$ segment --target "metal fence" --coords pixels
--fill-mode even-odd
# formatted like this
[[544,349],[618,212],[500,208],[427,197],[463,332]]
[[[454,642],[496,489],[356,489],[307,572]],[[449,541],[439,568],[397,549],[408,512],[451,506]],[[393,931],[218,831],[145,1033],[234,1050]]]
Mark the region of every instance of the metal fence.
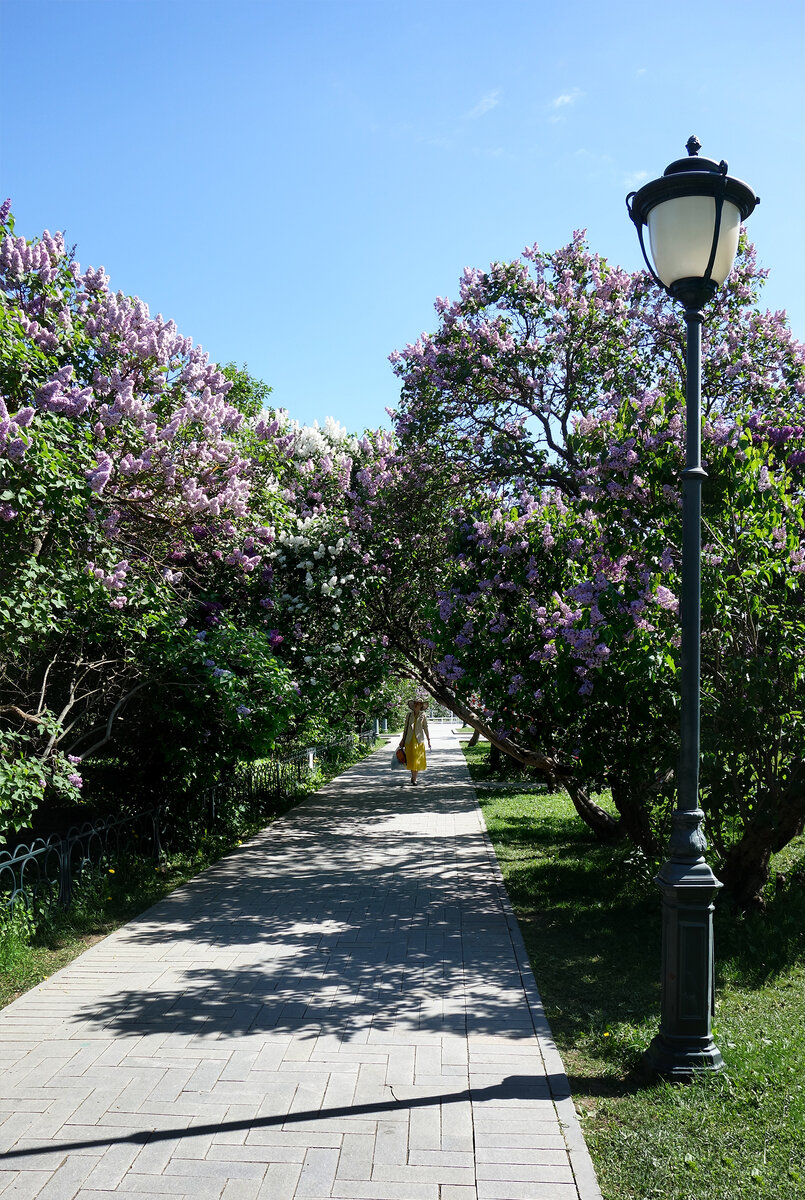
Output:
[[72,827],[65,833],[36,839],[28,845],[19,845],[12,851],[0,851],[0,910],[12,910],[22,901],[27,908],[46,910],[57,906],[68,908],[79,883],[102,872],[109,863],[129,854],[158,859],[160,852],[160,821],[161,809],[158,805],[131,815],[101,818]]
[[[131,815],[100,818],[7,850],[0,850],[0,913],[11,912],[22,902],[29,911],[69,907],[80,884],[100,875],[114,862],[127,855],[159,859],[165,830],[165,806],[158,804]],[[351,737],[306,749],[285,758],[248,764],[202,794],[202,803],[214,828],[218,820],[218,813],[225,810],[243,825],[272,817],[284,807],[284,802],[297,791],[317,763],[334,764],[356,745]],[[370,743],[375,739],[372,728],[358,734],[359,743]]]
[[[317,764],[336,764],[339,758],[346,758],[355,746],[354,739],[348,737],[322,745],[308,747],[282,759],[268,760],[245,765],[227,779],[209,789],[206,794],[209,812],[212,822],[224,808],[247,820],[254,820],[273,815],[284,799],[294,793]],[[359,744],[371,744],[376,736],[371,728],[357,735]]]
[[287,759],[266,761],[242,768],[233,775],[208,789],[204,795],[210,821],[214,826],[222,812],[234,813],[242,820],[252,820],[262,815],[271,816],[283,799],[294,792],[304,779],[308,771],[308,758],[302,753]]

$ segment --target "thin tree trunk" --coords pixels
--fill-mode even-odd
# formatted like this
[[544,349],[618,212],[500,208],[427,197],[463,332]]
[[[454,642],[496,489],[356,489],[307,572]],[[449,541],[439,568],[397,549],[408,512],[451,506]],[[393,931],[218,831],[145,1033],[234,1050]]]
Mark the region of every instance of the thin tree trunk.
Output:
[[661,846],[652,827],[646,802],[646,793],[642,790],[636,793],[622,780],[612,779],[611,784],[612,798],[619,815],[618,825],[621,831],[625,835],[649,857],[657,856],[661,851]]
[[787,785],[773,797],[767,795],[757,808],[754,816],[745,826],[741,838],[727,852],[719,874],[735,907],[757,907],[763,904],[762,891],[770,876],[771,854],[778,852],[805,828],[805,763],[798,763],[791,769]]
[[473,712],[449,691],[423,672],[423,681],[437,700],[449,707],[475,730],[474,739],[482,733],[490,742],[490,764],[494,769],[496,757],[499,764],[501,751],[525,765],[543,770],[553,786],[561,786],[566,789],[578,814],[600,841],[611,841],[621,837],[620,823],[590,798],[586,790],[572,775],[552,758],[535,751],[528,750],[505,738],[500,738]]
[[719,876],[733,905],[739,908],[755,908],[763,906],[762,891],[769,878],[770,870],[771,848],[768,828],[761,829],[750,825],[741,838],[729,851],[719,872]]
[[573,780],[563,780],[563,785],[571,799],[577,813],[592,831],[598,840],[604,842],[617,840],[621,835],[620,823],[590,798],[585,788]]
[[559,777],[567,773],[554,759],[540,752],[523,747],[508,738],[498,736],[481,717],[466,705],[436,678],[424,663],[418,662],[409,655],[409,661],[412,677],[417,678],[437,701],[452,711],[468,725],[482,734],[490,743],[517,761],[529,766],[539,768],[549,774]]

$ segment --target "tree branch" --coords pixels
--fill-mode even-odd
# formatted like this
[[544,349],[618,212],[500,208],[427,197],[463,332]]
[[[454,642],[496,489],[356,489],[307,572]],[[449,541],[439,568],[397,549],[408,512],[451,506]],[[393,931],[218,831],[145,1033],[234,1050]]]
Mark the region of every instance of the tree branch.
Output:
[[0,706],[0,713],[9,712],[16,714],[21,719],[27,722],[37,725],[42,725],[44,722],[42,718],[36,715],[26,713],[17,706],[13,705],[4,705]]
[[[143,680],[117,702],[110,713],[105,729],[105,735],[80,755],[83,759],[91,755],[110,740],[112,736],[111,732],[114,721],[123,705],[137,692],[146,686],[151,680]],[[75,749],[84,737],[90,736],[96,730],[92,730],[82,735],[73,745],[71,749]]]

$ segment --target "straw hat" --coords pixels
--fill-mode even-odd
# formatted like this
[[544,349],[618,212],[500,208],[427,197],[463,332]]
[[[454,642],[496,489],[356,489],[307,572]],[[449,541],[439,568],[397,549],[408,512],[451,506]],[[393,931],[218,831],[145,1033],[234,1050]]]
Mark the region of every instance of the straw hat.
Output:
[[412,712],[417,704],[421,704],[423,708],[427,708],[429,701],[427,698],[420,697],[416,697],[408,702],[408,707]]

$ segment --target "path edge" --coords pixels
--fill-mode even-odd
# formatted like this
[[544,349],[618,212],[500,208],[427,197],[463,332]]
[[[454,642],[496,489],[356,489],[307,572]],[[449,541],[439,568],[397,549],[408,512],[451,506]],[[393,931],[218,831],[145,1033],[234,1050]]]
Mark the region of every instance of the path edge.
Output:
[[592,1160],[577,1117],[564,1065],[553,1038],[520,927],[513,908],[473,782],[470,778],[479,816],[481,831],[493,875],[496,881],[534,1030],[544,1060],[549,1087],[559,1118],[580,1200],[603,1200]]

